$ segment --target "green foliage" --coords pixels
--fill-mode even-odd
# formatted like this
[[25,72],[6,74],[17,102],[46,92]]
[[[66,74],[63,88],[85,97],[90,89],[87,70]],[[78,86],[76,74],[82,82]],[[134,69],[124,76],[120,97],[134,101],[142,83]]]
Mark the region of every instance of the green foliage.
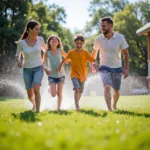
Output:
[[134,15],[134,6],[132,5],[128,5],[124,10],[115,14],[113,19],[115,23],[114,26],[114,30],[119,32],[126,36],[125,37],[129,45],[130,63],[130,70],[131,68],[132,72],[136,72],[138,74],[143,75],[147,75],[147,42],[146,37],[140,37],[136,35],[136,30],[140,28],[142,25],[142,24],[141,20],[137,20],[139,19]]
[[[104,150],[112,149],[111,150],[125,149],[148,150],[150,146],[149,140],[150,138],[150,109],[149,96],[134,96],[130,97],[124,96],[126,97],[121,97],[118,104],[119,110],[112,112],[108,112],[104,110],[100,110],[88,108],[81,109],[81,111],[77,112],[73,110],[51,111],[46,110],[38,114],[26,109],[26,101],[22,100],[6,99],[1,99],[0,104],[0,139],[1,143],[0,145],[0,149],[23,150],[31,149],[36,150],[59,149],[72,150],[86,149],[95,150],[99,149]],[[97,108],[98,108],[100,101],[104,101],[103,97],[82,97],[81,102],[84,101],[94,104],[90,101],[93,99]]]
[[86,28],[85,26],[86,31],[90,31],[90,32],[94,30],[100,31],[99,23],[99,19],[103,17],[108,16],[113,17],[114,13],[120,11],[122,11],[127,4],[128,4],[128,0],[93,0],[89,3],[91,4],[89,10],[89,16],[93,17],[92,18],[92,21],[88,23],[87,22]]

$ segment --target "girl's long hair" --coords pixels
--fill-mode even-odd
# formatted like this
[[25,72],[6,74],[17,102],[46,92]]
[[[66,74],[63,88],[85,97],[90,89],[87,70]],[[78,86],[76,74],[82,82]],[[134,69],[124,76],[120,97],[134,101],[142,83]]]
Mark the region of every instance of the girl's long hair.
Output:
[[37,25],[40,25],[40,23],[34,20],[30,20],[29,23],[28,21],[25,27],[24,31],[20,38],[22,40],[26,38],[28,36],[29,32],[29,28],[32,29]]
[[57,48],[61,48],[62,50],[63,45],[62,47],[62,43],[60,39],[57,35],[51,35],[48,39],[46,45],[47,43],[47,50],[51,50],[50,40],[54,37],[56,37],[58,39],[58,43]]

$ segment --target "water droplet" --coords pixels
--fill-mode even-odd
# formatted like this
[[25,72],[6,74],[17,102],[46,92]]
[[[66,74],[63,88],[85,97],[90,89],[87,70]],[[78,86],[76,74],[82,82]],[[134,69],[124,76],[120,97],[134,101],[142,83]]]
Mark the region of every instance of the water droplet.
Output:
[[40,126],[42,126],[42,122],[38,122],[38,126],[42,127]]
[[118,129],[116,129],[116,133],[119,134],[120,132],[120,130]]
[[118,120],[115,122],[118,124],[121,122]]

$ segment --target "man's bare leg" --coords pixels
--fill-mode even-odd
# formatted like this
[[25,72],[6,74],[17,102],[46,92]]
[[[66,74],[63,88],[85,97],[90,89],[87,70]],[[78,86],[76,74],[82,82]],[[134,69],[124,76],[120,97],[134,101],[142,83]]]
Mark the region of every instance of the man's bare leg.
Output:
[[110,92],[111,88],[111,86],[109,85],[105,85],[104,88],[104,97],[109,111],[112,111],[111,104],[111,92],[110,94],[111,90]]
[[113,99],[113,109],[116,110],[117,108],[117,104],[120,94],[119,90],[114,90]]

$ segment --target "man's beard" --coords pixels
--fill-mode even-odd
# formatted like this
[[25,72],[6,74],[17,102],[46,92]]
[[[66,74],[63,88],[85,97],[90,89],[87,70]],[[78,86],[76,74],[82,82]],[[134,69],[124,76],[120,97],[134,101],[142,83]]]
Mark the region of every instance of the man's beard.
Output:
[[109,32],[109,30],[104,30],[103,33],[105,35],[107,35]]

